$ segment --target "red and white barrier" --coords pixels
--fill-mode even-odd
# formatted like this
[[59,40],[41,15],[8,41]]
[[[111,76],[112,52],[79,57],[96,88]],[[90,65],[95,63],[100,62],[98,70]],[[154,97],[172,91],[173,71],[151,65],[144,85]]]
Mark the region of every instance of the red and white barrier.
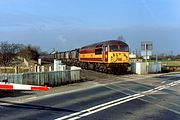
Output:
[[44,91],[49,90],[49,87],[45,86],[40,86],[30,85],[26,85],[20,84],[10,83],[0,82],[0,89],[3,90],[24,90],[39,91]]

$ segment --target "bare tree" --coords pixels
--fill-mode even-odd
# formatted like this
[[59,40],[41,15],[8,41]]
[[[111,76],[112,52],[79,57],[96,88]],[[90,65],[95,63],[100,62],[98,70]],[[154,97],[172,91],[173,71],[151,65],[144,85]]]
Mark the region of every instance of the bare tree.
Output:
[[22,47],[19,53],[19,56],[27,59],[30,60],[30,59],[37,60],[40,55],[40,49],[41,48],[37,47],[31,45],[26,46]]
[[[39,58],[40,54],[41,50],[40,52],[40,47],[33,46],[31,45],[27,45],[27,46],[22,44],[18,44],[5,42],[0,42],[0,65],[3,66],[10,66],[14,64],[18,64],[19,58],[25,58],[28,60],[37,60]],[[23,59],[19,59],[21,60]]]
[[8,41],[4,42],[1,42],[0,45],[0,57],[1,55],[0,60],[0,65],[9,66],[11,63],[15,58],[17,54],[20,50],[20,46],[17,44],[11,43],[13,44],[6,42]]

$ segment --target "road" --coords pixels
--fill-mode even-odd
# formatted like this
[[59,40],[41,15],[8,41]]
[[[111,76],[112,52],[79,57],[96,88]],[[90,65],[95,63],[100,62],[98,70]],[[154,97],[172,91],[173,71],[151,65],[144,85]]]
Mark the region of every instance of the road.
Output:
[[50,95],[41,99],[32,99],[32,101],[22,103],[10,102],[0,100],[0,119],[17,120],[21,119],[24,120],[49,120],[53,119],[62,120],[69,119],[73,120],[77,119],[86,120],[180,120],[180,74],[173,74],[171,75],[166,75],[157,77],[141,79],[133,80],[122,81],[118,81],[108,84],[101,84],[98,86],[90,88],[64,94],[60,94]]

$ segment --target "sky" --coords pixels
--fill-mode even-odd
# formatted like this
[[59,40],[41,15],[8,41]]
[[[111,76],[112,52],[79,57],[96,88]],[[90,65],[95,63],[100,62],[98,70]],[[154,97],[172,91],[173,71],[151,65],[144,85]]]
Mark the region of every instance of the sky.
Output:
[[39,46],[42,50],[50,52],[54,49],[60,51],[64,51],[82,47],[86,45],[111,39],[116,39],[120,36],[123,36],[125,41],[129,44],[131,51],[140,50],[140,45],[142,41],[153,41],[153,54],[167,53],[180,54],[180,0],[0,0],[0,41],[7,41],[11,43],[31,44],[35,46]]

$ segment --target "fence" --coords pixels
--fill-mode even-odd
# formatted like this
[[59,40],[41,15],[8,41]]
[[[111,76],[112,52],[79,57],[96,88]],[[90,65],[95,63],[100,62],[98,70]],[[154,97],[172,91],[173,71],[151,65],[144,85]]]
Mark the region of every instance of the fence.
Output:
[[0,74],[11,74],[20,73],[29,72],[30,71],[30,67],[20,67],[16,66],[14,67],[0,67]]
[[80,74],[81,70],[66,70],[64,71],[58,71],[48,72],[32,73],[25,73],[13,75],[0,75],[0,82],[2,82],[4,80],[8,80],[9,83],[26,84],[37,85],[43,85],[41,86],[47,85],[52,87],[53,86],[58,86],[63,84],[75,82],[80,81]]

